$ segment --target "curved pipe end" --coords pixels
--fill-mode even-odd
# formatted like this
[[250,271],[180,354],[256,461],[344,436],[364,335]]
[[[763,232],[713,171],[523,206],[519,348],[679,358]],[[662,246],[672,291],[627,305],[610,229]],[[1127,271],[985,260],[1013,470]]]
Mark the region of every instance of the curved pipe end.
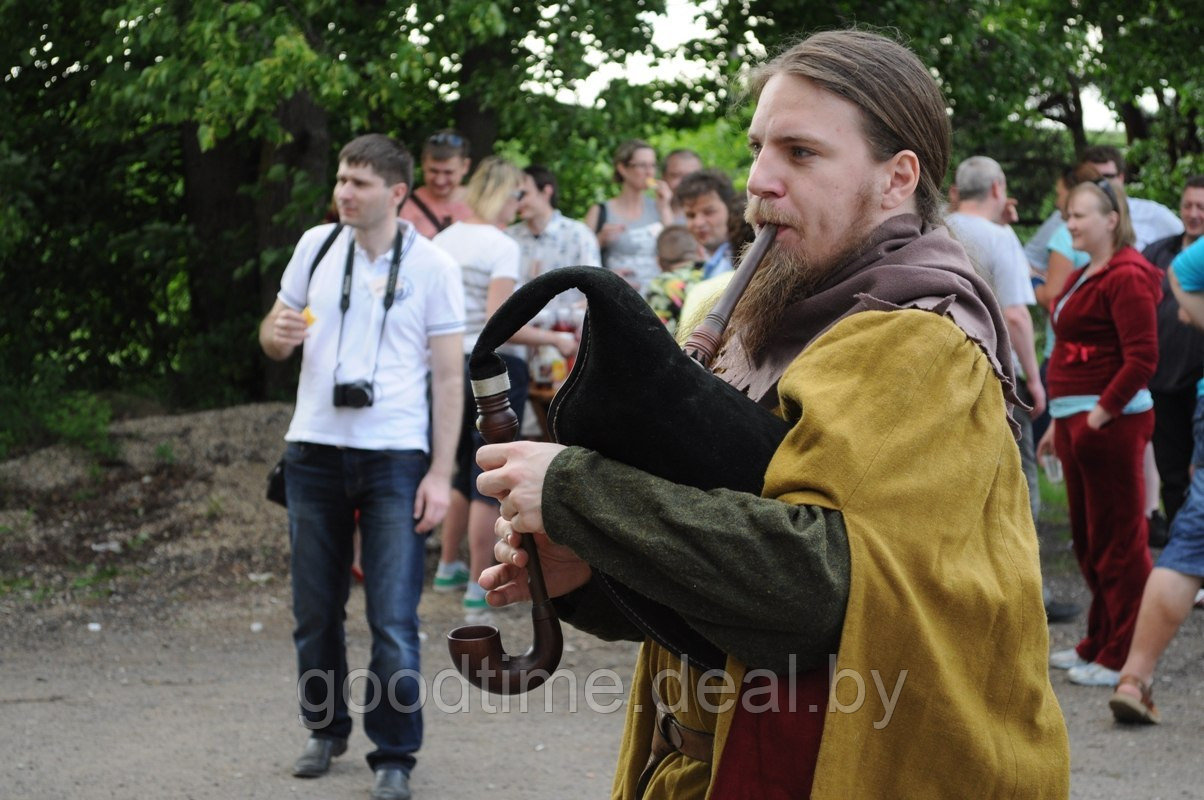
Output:
[[534,642],[526,653],[515,657],[504,652],[499,629],[488,625],[470,625],[454,629],[447,636],[449,652],[458,671],[473,685],[486,692],[505,695],[520,694],[536,688],[548,680],[559,664],[563,649],[562,633],[557,616],[549,604],[533,607]]

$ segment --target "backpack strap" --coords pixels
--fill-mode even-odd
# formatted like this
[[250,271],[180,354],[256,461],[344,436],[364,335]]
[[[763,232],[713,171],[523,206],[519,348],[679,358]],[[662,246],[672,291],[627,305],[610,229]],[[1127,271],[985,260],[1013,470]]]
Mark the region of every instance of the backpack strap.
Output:
[[427,218],[435,228],[437,232],[441,232],[450,226],[452,222],[451,217],[445,217],[441,219],[435,216],[432,210],[415,194],[411,194],[409,197]]
[[319,264],[325,256],[344,227],[344,223],[338,222],[320,248],[310,267],[309,275],[310,281]]

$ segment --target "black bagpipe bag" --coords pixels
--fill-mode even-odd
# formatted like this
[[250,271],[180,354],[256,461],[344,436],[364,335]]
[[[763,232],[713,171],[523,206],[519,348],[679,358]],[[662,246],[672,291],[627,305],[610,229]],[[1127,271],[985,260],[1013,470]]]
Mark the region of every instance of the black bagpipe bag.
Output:
[[[551,270],[519,288],[487,322],[470,357],[469,376],[476,382],[505,373],[505,362],[494,352],[559,293],[576,288],[586,296],[587,310],[576,362],[548,409],[548,428],[554,442],[592,449],[605,456],[667,480],[705,490],[726,488],[760,495],[769,461],[789,429],[789,424],[715,376],[684,353],[646,302],[626,281],[608,270],[584,266]],[[677,654],[712,669],[724,666],[723,653],[694,630],[675,612],[595,570],[613,600],[643,631]]]

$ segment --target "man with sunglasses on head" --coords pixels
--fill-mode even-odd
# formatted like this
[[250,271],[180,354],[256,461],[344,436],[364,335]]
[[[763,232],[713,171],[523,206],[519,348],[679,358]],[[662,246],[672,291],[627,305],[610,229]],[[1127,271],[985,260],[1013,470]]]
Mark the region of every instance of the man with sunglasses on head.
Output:
[[466,220],[473,211],[463,202],[461,185],[471,166],[468,139],[454,129],[443,129],[431,135],[424,144],[421,156],[423,185],[415,189],[404,203],[399,216],[414,225],[418,232],[429,239],[456,222]]

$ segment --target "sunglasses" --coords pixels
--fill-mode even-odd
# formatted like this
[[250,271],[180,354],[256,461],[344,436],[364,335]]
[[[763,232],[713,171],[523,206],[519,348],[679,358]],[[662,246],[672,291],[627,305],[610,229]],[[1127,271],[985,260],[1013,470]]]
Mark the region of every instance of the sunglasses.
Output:
[[1119,213],[1119,201],[1114,188],[1107,178],[1102,178],[1094,184],[1101,189],[1107,197],[1111,205],[1112,210]]
[[465,143],[464,138],[458,134],[445,132],[441,132],[433,135],[428,138],[427,143],[436,146],[440,146],[463,147]]

